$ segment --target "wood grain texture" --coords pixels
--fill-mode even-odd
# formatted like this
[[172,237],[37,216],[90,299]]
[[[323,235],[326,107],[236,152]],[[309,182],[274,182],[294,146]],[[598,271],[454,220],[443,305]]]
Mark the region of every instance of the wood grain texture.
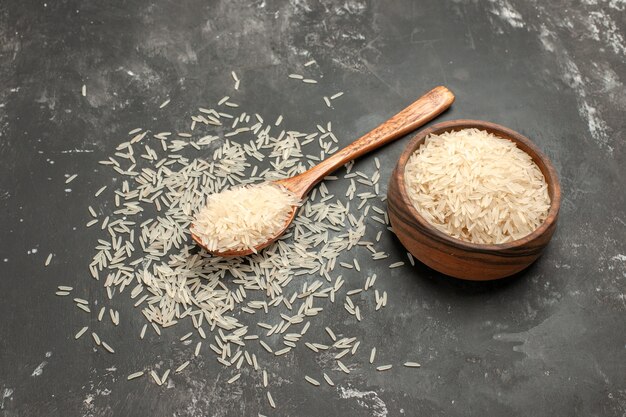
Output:
[[438,86],[427,93],[385,122],[328,158],[303,173],[293,177],[282,180],[276,182],[286,187],[302,200],[313,187],[325,177],[343,165],[405,135],[428,122],[449,108],[454,100],[454,94],[444,86]]
[[[396,234],[405,247],[419,260],[430,267],[444,274],[467,280],[492,280],[512,275],[526,268],[538,258],[550,240],[556,228],[561,199],[560,186],[556,172],[549,160],[529,139],[518,133],[502,126],[492,123],[474,120],[456,120],[437,124],[418,133],[410,142],[402,153],[391,177],[388,189],[388,205],[390,221]],[[412,153],[422,145],[427,136],[465,128],[477,128],[507,139],[514,141],[518,147],[530,155],[542,172],[547,182],[551,203],[547,218],[539,228],[524,238],[508,243],[493,245],[474,244],[453,238],[436,229],[420,216],[408,197],[404,177],[405,167]]]
[[[328,158],[303,173],[293,177],[275,181],[295,194],[302,201],[311,189],[325,177],[348,162],[357,158],[413,131],[448,109],[455,99],[453,93],[445,87],[439,85],[427,93],[385,122]],[[268,240],[256,247],[257,251],[267,247],[279,238],[289,226],[297,214],[297,207],[294,207],[283,229],[278,232],[273,236],[268,236]],[[227,257],[248,255],[254,252],[250,249],[244,250],[233,250],[221,252],[211,252],[216,255]],[[191,233],[192,238],[199,246],[204,247],[201,238],[193,233]]]

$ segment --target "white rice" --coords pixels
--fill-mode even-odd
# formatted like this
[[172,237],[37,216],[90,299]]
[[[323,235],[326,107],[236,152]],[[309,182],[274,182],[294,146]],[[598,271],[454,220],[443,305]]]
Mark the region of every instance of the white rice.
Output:
[[76,308],[77,307],[84,311],[88,313],[92,312],[91,311],[88,306],[87,306],[83,304],[76,304]]
[[276,408],[276,405],[270,392],[268,390],[266,394],[269,403],[272,408]]
[[331,378],[325,373],[323,373],[323,376],[328,385],[332,386],[336,386],[335,385]]
[[[360,305],[345,301],[350,314],[361,320],[361,310],[372,307],[382,308],[386,302],[386,292],[373,298],[360,288],[349,287],[337,272],[341,262],[353,269],[365,269],[362,260],[371,253],[381,258],[389,256],[376,248],[376,242],[366,242],[365,236],[379,235],[386,229],[371,218],[370,208],[382,204],[384,197],[378,194],[379,165],[368,167],[359,161],[359,174],[349,174],[356,163],[347,163],[344,172],[355,177],[352,181],[336,181],[333,192],[323,183],[312,192],[285,235],[262,252],[243,258],[224,258],[212,256],[197,248],[189,239],[189,229],[195,214],[201,212],[208,196],[296,175],[336,150],[338,141],[332,131],[332,124],[324,120],[312,133],[277,129],[274,122],[267,123],[255,112],[226,114],[207,106],[190,117],[195,128],[173,139],[173,133],[165,131],[148,137],[149,129],[135,129],[131,140],[122,142],[113,157],[99,162],[114,169],[113,175],[121,177],[109,200],[95,206],[105,218],[88,274],[106,287],[105,302],[124,291],[158,335],[188,318],[202,339],[211,340],[207,354],[214,354],[221,365],[237,369],[242,376],[249,376],[246,366],[263,373],[263,386],[268,388],[269,380],[263,361],[275,362],[303,342],[312,352],[345,358],[357,352],[360,342],[351,336],[332,341],[332,346],[302,340],[313,322],[317,335],[324,325],[310,319],[323,313],[323,302],[339,300],[349,291]],[[193,345],[187,329],[175,337],[197,357],[203,342]],[[259,357],[247,351],[250,339],[262,346]],[[337,368],[349,374],[349,368],[337,359]],[[160,385],[167,381],[154,372],[153,379]],[[365,285],[374,291],[374,274]],[[174,371],[181,372],[189,365],[187,360]],[[214,126],[223,126],[213,133],[202,131]],[[354,203],[342,197],[349,186],[349,194]],[[139,335],[142,340],[148,327],[145,323]],[[340,172],[338,176],[329,176],[326,182],[345,176]],[[335,384],[324,373],[324,379],[331,387]],[[224,97],[218,105],[229,103],[229,97]],[[229,198],[228,215],[232,214],[232,202]],[[268,168],[260,168],[260,161],[267,163]],[[256,326],[256,322],[266,322],[267,326]],[[368,251],[359,251],[358,246],[364,246]],[[286,125],[281,115],[279,125]]]
[[115,353],[114,349],[109,345],[106,342],[102,341],[101,344],[105,349],[106,350],[110,353]]
[[411,253],[409,252],[407,252],[407,256],[411,265],[414,266],[415,266],[415,261]]
[[153,370],[151,370],[150,373],[154,380],[157,384],[157,385],[161,385],[162,383],[161,379],[160,378],[157,373]]
[[144,373],[143,371],[139,371],[128,375],[127,378],[127,380],[132,380],[140,377],[144,375]]
[[312,385],[317,386],[319,386],[320,385],[319,381],[318,381],[313,378],[306,375],[305,375],[304,379]]
[[349,374],[350,372],[350,371],[342,362],[338,360],[337,362],[336,362],[338,366],[344,373]]
[[74,338],[77,339],[79,339],[88,329],[88,327],[86,326],[82,328],[76,333],[76,334]]
[[326,331],[333,341],[335,341],[337,340],[336,336],[332,330],[328,327],[325,327],[325,331]]
[[542,173],[530,156],[516,146],[514,142],[477,129],[464,129],[427,137],[425,142],[410,158],[405,168],[405,179],[407,191],[413,204],[422,217],[439,230],[455,238],[469,242],[483,244],[499,244],[519,239],[531,233],[545,221],[550,205],[547,184]]
[[299,204],[299,200],[285,188],[271,183],[263,183],[253,186],[242,186],[208,196],[206,206],[197,214],[191,229],[202,241],[203,245],[210,251],[220,251],[253,249],[263,243],[283,229],[294,207]]
[[187,360],[178,367],[176,368],[175,373],[179,373],[183,371],[190,363],[190,362],[191,361]]
[[376,347],[372,347],[370,355],[369,360],[370,365],[371,363],[372,365],[375,359],[376,353]]

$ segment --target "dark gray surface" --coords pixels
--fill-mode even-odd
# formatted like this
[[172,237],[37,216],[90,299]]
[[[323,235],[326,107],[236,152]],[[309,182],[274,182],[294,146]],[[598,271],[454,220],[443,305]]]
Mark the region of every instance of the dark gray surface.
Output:
[[[626,414],[626,331],[625,320],[626,232],[625,153],[626,5],[623,0],[542,2],[538,0],[376,2],[258,1],[40,1],[2,1],[0,14],[0,416],[246,416],[255,414],[302,416],[343,415],[488,416],[622,416]],[[104,334],[119,352],[110,356],[72,339],[87,317],[66,300],[54,296],[56,285],[71,285],[94,299],[102,298],[102,288],[88,278],[87,268],[98,231],[83,232],[94,191],[113,175],[98,164],[134,126],[179,127],[192,109],[232,91],[231,69],[236,69],[243,81],[237,101],[273,116],[283,112],[293,125],[331,119],[344,145],[437,84],[445,84],[458,95],[454,108],[439,119],[476,118],[501,123],[530,137],[551,157],[561,177],[564,195],[559,228],[544,257],[520,276],[493,283],[467,283],[444,277],[422,266],[391,273],[378,267],[381,288],[389,291],[390,307],[360,324],[335,321],[345,315],[340,305],[325,311],[314,331],[332,323],[377,345],[382,359],[415,358],[423,364],[420,370],[397,369],[392,372],[356,371],[338,381],[338,388],[313,388],[301,379],[306,370],[320,370],[315,358],[304,346],[273,366],[273,393],[280,408],[269,410],[258,377],[243,377],[240,384],[230,385],[210,354],[194,362],[183,376],[173,376],[171,387],[158,387],[148,378],[126,382],[127,373],[161,363],[167,368],[190,354],[176,339],[188,331],[189,323],[140,343],[136,337],[144,320],[123,297],[112,303],[121,311],[122,325]],[[292,88],[285,77],[313,57],[320,64],[310,70],[321,82],[316,91]],[[383,184],[407,140],[401,140],[377,153],[383,162]],[[324,107],[321,97],[339,90],[347,92],[333,112]],[[394,253],[402,247],[389,237],[384,249]],[[173,99],[166,111],[155,111],[167,95]],[[57,254],[50,268],[42,267],[48,252]],[[63,183],[67,172],[80,174],[70,186]],[[348,279],[353,287],[363,284],[356,274]],[[86,99],[79,94],[83,82],[89,87]]]

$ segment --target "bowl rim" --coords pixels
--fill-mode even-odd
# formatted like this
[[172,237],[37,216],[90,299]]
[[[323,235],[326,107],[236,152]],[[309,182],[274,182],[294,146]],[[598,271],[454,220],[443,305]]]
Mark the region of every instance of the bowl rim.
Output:
[[[435,124],[418,132],[405,147],[398,161],[396,168],[396,173],[400,186],[398,187],[401,198],[407,206],[410,213],[419,224],[439,239],[460,249],[476,252],[499,252],[521,247],[539,238],[556,223],[561,202],[561,189],[556,170],[547,156],[529,139],[516,131],[495,123],[480,120],[466,119],[456,119]],[[548,190],[551,196],[550,206],[546,219],[539,227],[529,234],[517,240],[499,244],[480,244],[468,242],[452,237],[434,227],[419,214],[408,195],[404,178],[406,164],[413,153],[422,144],[426,137],[432,134],[439,134],[447,131],[458,130],[466,128],[476,128],[489,131],[497,136],[511,140],[516,143],[521,143],[534,152],[545,168],[544,176],[548,185]]]

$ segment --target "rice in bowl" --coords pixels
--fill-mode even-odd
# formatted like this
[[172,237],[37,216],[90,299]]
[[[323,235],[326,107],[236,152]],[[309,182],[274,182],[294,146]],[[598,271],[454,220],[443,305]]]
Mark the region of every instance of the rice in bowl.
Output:
[[424,144],[412,154],[405,168],[405,184],[408,195],[414,207],[425,220],[443,233],[463,241],[480,244],[499,244],[517,240],[531,233],[545,221],[550,207],[550,198],[546,181],[542,172],[529,155],[517,147],[513,141],[501,138],[484,130],[470,128],[433,135],[426,138]]

